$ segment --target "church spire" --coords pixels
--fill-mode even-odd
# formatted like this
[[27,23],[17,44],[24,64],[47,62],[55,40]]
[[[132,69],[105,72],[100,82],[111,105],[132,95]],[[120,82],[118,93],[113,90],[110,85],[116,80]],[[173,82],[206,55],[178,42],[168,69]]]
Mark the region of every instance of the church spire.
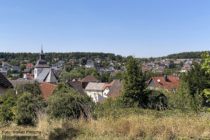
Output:
[[41,54],[43,54],[43,44],[41,44]]
[[41,48],[40,59],[43,60],[45,59],[45,57],[43,49],[43,45],[41,45]]

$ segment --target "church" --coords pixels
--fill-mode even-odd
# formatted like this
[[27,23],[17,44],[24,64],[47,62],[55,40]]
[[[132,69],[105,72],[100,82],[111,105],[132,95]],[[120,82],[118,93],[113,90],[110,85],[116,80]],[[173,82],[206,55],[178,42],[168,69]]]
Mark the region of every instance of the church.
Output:
[[42,82],[53,83],[55,84],[58,83],[58,77],[56,75],[54,70],[50,67],[45,59],[45,55],[43,51],[43,49],[41,49],[41,51],[38,61],[36,63],[34,70],[34,78],[37,82],[42,83]]

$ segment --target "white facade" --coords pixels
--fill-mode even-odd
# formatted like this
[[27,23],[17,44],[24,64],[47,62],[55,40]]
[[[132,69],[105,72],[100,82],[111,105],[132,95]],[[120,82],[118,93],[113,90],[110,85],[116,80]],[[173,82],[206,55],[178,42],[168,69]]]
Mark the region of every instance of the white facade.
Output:
[[37,78],[42,71],[42,68],[35,68],[34,71],[34,79],[38,79]]
[[92,98],[92,99],[95,103],[100,102],[106,99],[107,98],[108,98],[107,94],[108,94],[110,90],[108,89],[110,88],[107,88],[103,90],[97,90],[99,91],[95,90],[86,90],[86,94],[90,97]]

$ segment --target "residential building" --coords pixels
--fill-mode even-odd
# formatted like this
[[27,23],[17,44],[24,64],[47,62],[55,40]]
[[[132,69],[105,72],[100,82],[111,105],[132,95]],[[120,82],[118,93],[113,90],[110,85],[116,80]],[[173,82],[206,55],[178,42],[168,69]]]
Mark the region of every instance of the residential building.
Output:
[[88,83],[93,82],[99,82],[99,80],[97,80],[94,76],[90,75],[88,76],[87,76],[81,80],[83,90],[84,89],[85,89],[88,84]]
[[90,97],[91,97],[94,102],[102,102],[106,97],[107,99],[107,94],[108,94],[110,90],[109,89],[109,85],[105,83],[96,83],[90,82],[85,89],[86,94]]
[[89,59],[88,61],[87,59],[87,62],[85,66],[87,68],[95,68],[95,65],[93,60]]
[[93,101],[97,103],[98,102],[102,102],[108,98],[110,98],[114,99],[120,96],[121,95],[122,85],[121,81],[119,80],[114,80],[110,83],[98,83],[90,82],[85,89],[86,94],[93,99]]
[[178,89],[180,82],[180,81],[179,77],[171,75],[169,76],[166,75],[162,76],[152,77],[148,82],[148,89],[161,90],[173,91],[174,92]]

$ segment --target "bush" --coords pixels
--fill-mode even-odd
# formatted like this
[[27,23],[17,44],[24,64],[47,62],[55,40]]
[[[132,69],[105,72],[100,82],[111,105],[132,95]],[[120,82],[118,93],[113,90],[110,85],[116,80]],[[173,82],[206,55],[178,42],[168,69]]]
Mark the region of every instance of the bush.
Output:
[[189,91],[189,88],[187,84],[188,83],[182,82],[178,90],[175,94],[173,93],[168,93],[169,104],[169,108],[174,109],[178,109],[184,111],[193,111],[197,112],[201,110],[202,106],[203,100],[202,96],[198,93],[195,93],[194,96],[191,95]]
[[145,93],[145,100],[146,98],[145,102],[146,108],[160,110],[164,110],[168,108],[168,100],[167,98],[162,92],[158,91],[147,90]]
[[14,113],[14,109],[16,105],[16,98],[17,98],[15,94],[11,93],[7,93],[1,96],[0,97],[0,121],[2,122],[6,122],[13,121],[15,115]]
[[55,118],[62,118],[73,119],[77,119],[81,117],[88,118],[90,114],[92,107],[93,104],[90,98],[86,96],[84,96],[78,95],[74,93],[56,93],[49,98],[48,103],[47,113],[48,113],[50,117]]
[[42,111],[45,106],[45,102],[43,100],[41,96],[36,96],[30,93],[24,93],[18,98],[17,102],[16,111],[16,115],[15,117],[18,125],[34,125],[36,123],[37,117],[37,112]]
[[31,93],[35,95],[40,95],[41,93],[41,91],[39,87],[39,83],[37,82],[33,83],[35,84],[26,84],[18,86],[17,89],[18,93],[22,93],[26,92]]

